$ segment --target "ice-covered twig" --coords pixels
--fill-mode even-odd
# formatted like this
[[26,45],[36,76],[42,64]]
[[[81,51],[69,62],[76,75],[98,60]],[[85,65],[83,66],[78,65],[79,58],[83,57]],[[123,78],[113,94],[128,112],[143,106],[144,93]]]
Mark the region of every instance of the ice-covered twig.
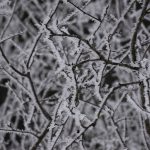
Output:
[[109,41],[111,41],[114,35],[118,29],[118,28],[122,21],[124,21],[124,18],[127,14],[135,2],[137,0],[132,0],[134,1],[130,2],[129,6],[125,9],[122,15],[117,22],[115,26],[112,30],[112,32],[111,32],[109,37]]
[[99,22],[101,22],[101,20],[97,18],[94,16],[93,16],[90,14],[86,12],[82,9],[79,8],[81,7],[76,6],[74,3],[69,0],[66,1],[72,5],[81,12],[86,15]]
[[137,22],[134,30],[133,33],[131,41],[130,50],[131,48],[131,57],[134,64],[137,60],[137,50],[135,46],[136,46],[137,35],[142,22],[144,17],[146,13],[146,10],[148,6],[149,2],[149,0],[145,0],[144,3],[141,13],[141,14]]
[[[108,60],[102,55],[101,54],[101,53],[97,51],[99,50],[94,49],[96,48],[92,46],[89,42],[89,41],[86,40],[81,38],[80,36],[75,35],[61,34],[56,34],[54,33],[50,36],[53,37],[57,36],[64,37],[71,37],[80,39],[82,41],[90,47],[93,52],[97,55],[98,55],[98,57],[100,58],[96,59],[90,61],[103,61],[107,64],[109,64],[121,66],[136,70],[139,70],[139,67],[138,66],[134,66],[126,64],[120,63],[114,61]],[[85,62],[89,61],[90,60],[85,60]]]
[[117,135],[121,145],[122,145],[123,148],[127,150],[127,146],[125,142],[121,136],[119,131],[118,128],[117,124],[115,122],[113,117],[110,117],[112,124],[113,127]]
[[42,133],[38,138],[38,139],[35,143],[31,148],[31,150],[36,150],[39,145],[45,137],[48,132],[49,132],[49,129],[50,121],[46,126],[43,132]]
[[150,150],[149,149],[146,137],[145,130],[144,119],[142,115],[143,114],[139,114],[139,119],[141,130],[143,142],[144,145],[146,150]]
[[26,65],[28,69],[30,67],[32,62],[33,62],[33,55],[36,49],[36,47],[42,35],[42,33],[38,33],[38,34],[35,39],[31,47],[31,50],[28,58],[27,61]]
[[27,77],[29,81],[33,95],[33,100],[35,100],[35,106],[37,106],[45,117],[46,118],[50,121],[53,119],[51,117],[46,110],[44,109],[39,101],[39,99],[35,89],[34,84],[31,77],[30,72],[28,72]]
[[9,19],[2,32],[0,36],[0,40],[1,39],[5,36],[4,35],[8,28],[11,22],[14,15],[17,2],[17,0],[15,0],[14,3],[12,10],[12,13]]
[[21,72],[15,68],[15,67],[11,65],[8,59],[3,51],[2,47],[0,45],[0,51],[4,59],[7,63],[10,68],[16,73],[23,77],[26,77],[26,74]]
[[21,135],[31,135],[37,138],[38,139],[39,138],[37,134],[32,132],[32,131],[21,130],[15,129],[10,129],[0,128],[0,132],[7,133],[13,133]]
[[136,110],[145,115],[150,115],[150,112],[149,112],[145,110],[134,100],[132,100],[134,99],[130,97],[132,96],[127,95],[127,99],[132,105]]
[[11,35],[0,40],[0,44],[8,40],[9,39],[10,39],[17,36],[21,35],[27,31],[21,31],[23,32],[19,32]]

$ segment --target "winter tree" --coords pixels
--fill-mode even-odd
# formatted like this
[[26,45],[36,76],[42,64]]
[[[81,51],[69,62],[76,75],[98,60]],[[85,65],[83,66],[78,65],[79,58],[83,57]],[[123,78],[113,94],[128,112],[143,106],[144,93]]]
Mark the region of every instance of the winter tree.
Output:
[[150,66],[150,0],[0,0],[0,150],[150,150],[150,145]]

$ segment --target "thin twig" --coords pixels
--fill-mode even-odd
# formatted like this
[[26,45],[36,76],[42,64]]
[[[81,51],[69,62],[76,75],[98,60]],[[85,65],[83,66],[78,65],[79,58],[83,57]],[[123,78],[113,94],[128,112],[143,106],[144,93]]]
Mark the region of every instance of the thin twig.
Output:
[[9,36],[5,38],[0,40],[0,44],[4,42],[9,39],[14,38],[16,36],[22,35],[22,34],[26,32],[27,31],[21,31],[23,32],[16,33]]
[[26,64],[27,68],[31,67],[30,66],[31,60],[35,51],[36,46],[40,39],[42,35],[42,33],[39,33],[36,38],[32,48],[31,49],[31,54],[30,52],[29,57]]
[[[100,53],[100,52],[95,49],[89,42],[89,41],[86,40],[81,38],[80,36],[76,35],[61,34],[57,34],[53,33],[53,34],[49,36],[52,37],[58,36],[65,37],[70,37],[77,38],[87,44],[91,49],[91,50],[99,56],[99,59],[94,59],[90,61],[103,61],[107,64],[116,65],[128,68],[135,70],[139,70],[139,67],[133,66],[126,64],[116,62],[109,60],[108,60],[101,54]],[[86,60],[81,63],[85,63],[89,61],[90,60]]]
[[99,25],[95,31],[94,31],[93,35],[95,36],[96,32],[101,28],[102,23],[103,23],[105,18],[107,15],[108,10],[109,6],[108,4],[105,9],[105,12],[103,17],[100,23],[99,24]]
[[146,139],[145,128],[145,127],[142,115],[140,114],[139,113],[139,118],[141,129],[143,139],[143,143],[145,147],[146,150],[150,150]]
[[[0,51],[4,59],[8,64],[12,70],[16,72],[18,74],[24,77],[27,75],[21,72],[11,65],[8,59],[3,51],[2,47],[0,45]],[[3,37],[9,26],[11,22],[15,11],[17,0],[15,0],[12,12],[12,14],[7,23],[5,26],[5,28],[4,28],[2,33],[1,33],[0,37],[1,41]]]
[[146,55],[146,54],[150,49],[150,44],[149,44],[144,53],[141,60],[143,60]]
[[136,46],[135,48],[136,44],[136,41],[138,32],[144,17],[146,13],[146,10],[148,6],[149,2],[149,0],[145,0],[144,5],[142,9],[141,14],[136,24],[136,27],[135,27],[133,35],[131,41],[131,47],[130,45],[131,51],[131,57],[133,62],[136,62],[137,61]]
[[43,132],[42,133],[39,137],[36,143],[32,146],[31,150],[37,150],[37,148],[44,138],[49,131],[49,124],[50,126],[51,120],[47,125]]
[[15,0],[12,11],[12,13],[9,19],[2,32],[0,36],[0,39],[2,39],[10,24],[14,15],[16,6],[17,0]]
[[50,16],[49,19],[45,25],[46,28],[49,29],[48,26],[48,25],[51,21],[57,10],[59,6],[60,2],[60,0],[58,0],[57,4],[53,12]]
[[39,138],[38,135],[30,131],[20,130],[14,129],[10,129],[0,128],[0,131],[8,133],[9,132],[19,134],[21,134],[26,135],[24,134],[29,135],[29,134],[37,138],[38,139]]
[[21,76],[26,77],[26,74],[21,72],[15,68],[15,67],[11,65],[8,59],[4,53],[1,46],[0,47],[0,51],[4,59],[7,63],[9,66],[13,71]]
[[[67,122],[69,118],[68,116],[65,121],[57,131],[58,133],[58,135],[56,136],[54,141],[50,147],[50,149],[48,150],[53,150],[55,145],[57,142],[65,126],[65,125]],[[54,138],[54,137],[53,136],[53,138]]]
[[75,65],[78,66],[79,66],[89,62],[102,61],[103,61],[107,64],[118,66],[128,68],[134,70],[138,70],[139,68],[140,67],[132,66],[127,64],[116,62],[110,60],[102,59],[90,59],[83,61]]
[[[39,41],[42,35],[43,34],[39,32],[36,38],[32,48],[31,49],[31,54],[30,52],[29,57],[26,64],[27,68],[31,67],[30,66],[31,61],[34,53],[36,49],[35,49],[37,44]],[[47,29],[48,29],[48,25],[52,18],[56,12],[56,11],[58,8],[60,1],[61,0],[59,0],[54,11],[51,16],[50,16],[48,21],[44,24]],[[50,29],[49,28],[49,30],[50,30]]]
[[124,20],[124,18],[127,14],[135,2],[137,0],[133,0],[129,5],[129,6],[120,18],[116,24],[116,25],[113,29],[109,37],[109,41],[111,41],[113,37],[118,29],[118,28],[123,20]]
[[79,8],[81,7],[76,6],[74,3],[69,0],[67,2],[74,6],[74,7],[80,11],[84,14],[99,22],[101,23],[101,19],[99,19],[94,16],[93,16],[86,12],[82,9]]
[[45,109],[44,109],[39,101],[38,97],[35,90],[34,84],[31,77],[29,72],[28,71],[27,77],[29,81],[32,91],[36,101],[36,103],[38,107],[41,111],[44,116],[50,121],[52,120],[51,116],[49,115]]
[[113,117],[110,117],[113,127],[114,125],[115,131],[116,133],[122,146],[124,149],[128,147],[127,146],[123,139],[122,138],[118,129],[118,127],[116,123],[115,122]]
[[28,89],[26,89],[26,87],[18,80],[9,72],[4,68],[1,68],[4,70],[2,70],[6,75],[7,77],[8,75],[8,78],[16,83],[25,93],[31,97],[32,97],[32,95]]

